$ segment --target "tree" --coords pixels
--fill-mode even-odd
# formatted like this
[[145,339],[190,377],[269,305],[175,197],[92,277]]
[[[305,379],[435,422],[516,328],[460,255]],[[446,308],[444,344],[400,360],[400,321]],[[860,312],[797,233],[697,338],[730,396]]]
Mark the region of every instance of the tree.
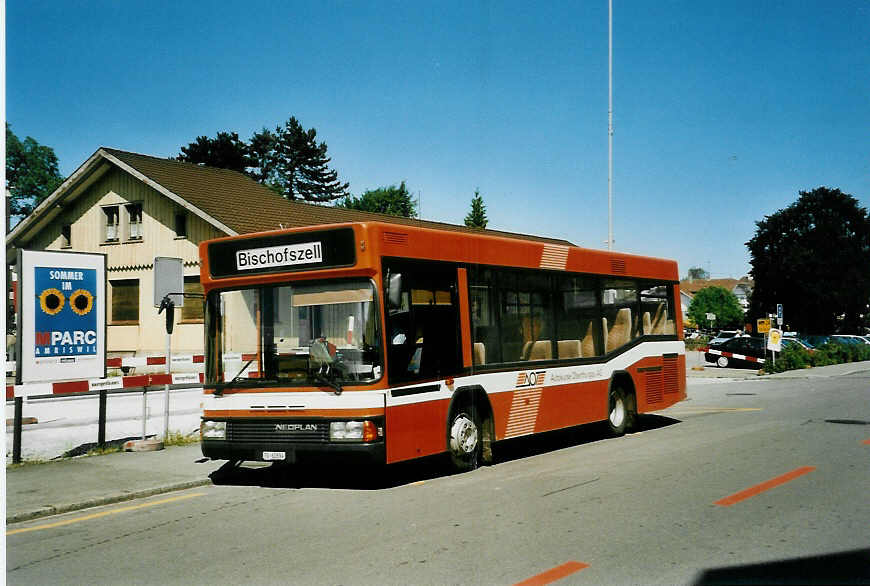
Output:
[[706,280],[710,278],[710,274],[702,268],[698,267],[693,267],[688,270],[688,280]]
[[705,314],[712,313],[716,315],[716,321],[712,324],[719,328],[726,327],[739,327],[743,325],[744,314],[736,296],[723,287],[711,286],[699,290],[695,295],[690,304],[687,314],[689,319],[699,325],[710,324]]
[[315,128],[305,130],[295,117],[291,117],[283,126],[277,126],[274,132],[264,129],[252,136],[249,143],[240,140],[235,132],[230,133],[222,132],[214,139],[202,136],[186,147],[182,147],[178,160],[229,169],[244,173],[290,200],[302,199],[315,202],[326,202],[349,196],[348,183],[341,183],[335,170],[329,168],[330,159],[327,155],[327,146],[325,142],[317,142]]
[[29,135],[21,142],[6,122],[6,175],[7,187],[11,194],[10,215],[27,216],[64,181],[58,170],[58,158],[51,147],[41,145]]
[[479,189],[475,189],[474,196],[471,201],[471,210],[465,217],[464,222],[467,227],[478,228],[482,229],[486,228],[488,221],[486,214],[486,208],[481,195],[480,197]]
[[236,132],[218,132],[216,138],[212,139],[205,136],[198,136],[195,142],[189,143],[187,147],[181,147],[181,153],[177,158],[177,160],[213,167],[223,168],[245,173],[248,167],[253,166],[253,161],[249,155],[249,146],[241,140]]
[[279,191],[286,198],[290,200],[302,199],[315,202],[326,202],[349,196],[348,188],[350,184],[338,182],[338,173],[327,166],[331,160],[327,155],[327,146],[325,142],[316,143],[316,129],[305,130],[295,117],[291,117],[284,125],[276,127],[274,147],[270,152],[263,154],[263,171],[266,175],[264,182]]
[[337,207],[380,213],[412,218],[417,217],[416,205],[403,180],[398,187],[394,185],[367,191],[358,197],[348,196],[343,200],[337,203]]
[[801,191],[796,202],[756,223],[757,229],[752,239],[746,243],[750,253],[751,274],[755,283],[749,312],[756,318],[775,312],[776,304],[781,303],[790,328],[810,333],[828,334],[839,330],[851,333],[859,331],[863,315],[868,313],[870,294],[870,219],[865,208],[861,208],[855,198],[836,189],[820,187],[810,191]]

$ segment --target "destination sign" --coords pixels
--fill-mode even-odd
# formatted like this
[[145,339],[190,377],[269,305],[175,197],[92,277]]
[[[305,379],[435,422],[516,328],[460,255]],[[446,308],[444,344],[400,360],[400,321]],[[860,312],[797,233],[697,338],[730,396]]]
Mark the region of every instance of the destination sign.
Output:
[[226,278],[236,276],[255,274],[265,274],[350,266],[356,262],[354,233],[352,228],[339,228],[339,229],[260,235],[248,238],[217,241],[208,244],[209,269],[213,278]]

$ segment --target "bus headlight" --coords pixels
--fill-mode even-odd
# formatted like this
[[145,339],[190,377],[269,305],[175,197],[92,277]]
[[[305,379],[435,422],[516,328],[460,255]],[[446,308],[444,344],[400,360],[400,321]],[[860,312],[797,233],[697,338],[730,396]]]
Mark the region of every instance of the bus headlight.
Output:
[[339,422],[330,422],[329,440],[339,442],[346,441],[369,442],[375,441],[378,436],[378,430],[373,421],[343,421]]
[[201,424],[201,435],[202,439],[226,439],[226,421],[218,421],[204,420]]

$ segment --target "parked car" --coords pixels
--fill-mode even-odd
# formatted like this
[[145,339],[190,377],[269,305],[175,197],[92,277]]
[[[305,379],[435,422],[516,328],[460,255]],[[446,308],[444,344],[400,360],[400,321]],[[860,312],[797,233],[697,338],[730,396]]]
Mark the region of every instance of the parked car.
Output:
[[817,348],[829,342],[832,336],[826,335],[800,335],[800,340],[814,348]]
[[855,335],[831,335],[831,341],[833,342],[847,344],[866,344],[870,343],[863,337]]
[[705,352],[705,360],[723,368],[728,367],[745,367],[757,369],[762,368],[765,358],[765,341],[764,337],[741,336],[727,339],[720,343],[711,342]]
[[741,332],[734,330],[722,330],[714,337],[710,340],[709,344],[721,344],[727,340],[741,335]]
[[796,346],[801,348],[808,352],[814,352],[814,348],[807,343],[797,338],[793,337],[782,337],[781,344],[783,349],[787,348],[791,346]]

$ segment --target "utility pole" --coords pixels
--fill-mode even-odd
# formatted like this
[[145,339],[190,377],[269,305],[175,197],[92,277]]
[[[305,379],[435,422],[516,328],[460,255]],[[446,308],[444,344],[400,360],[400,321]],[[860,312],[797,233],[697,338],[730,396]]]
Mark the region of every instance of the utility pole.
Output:
[[613,117],[612,78],[612,63],[613,59],[612,42],[612,0],[608,0],[608,80],[609,99],[608,112],[608,218],[608,250],[612,250],[614,241],[613,228],[613,208],[612,201],[613,179]]

